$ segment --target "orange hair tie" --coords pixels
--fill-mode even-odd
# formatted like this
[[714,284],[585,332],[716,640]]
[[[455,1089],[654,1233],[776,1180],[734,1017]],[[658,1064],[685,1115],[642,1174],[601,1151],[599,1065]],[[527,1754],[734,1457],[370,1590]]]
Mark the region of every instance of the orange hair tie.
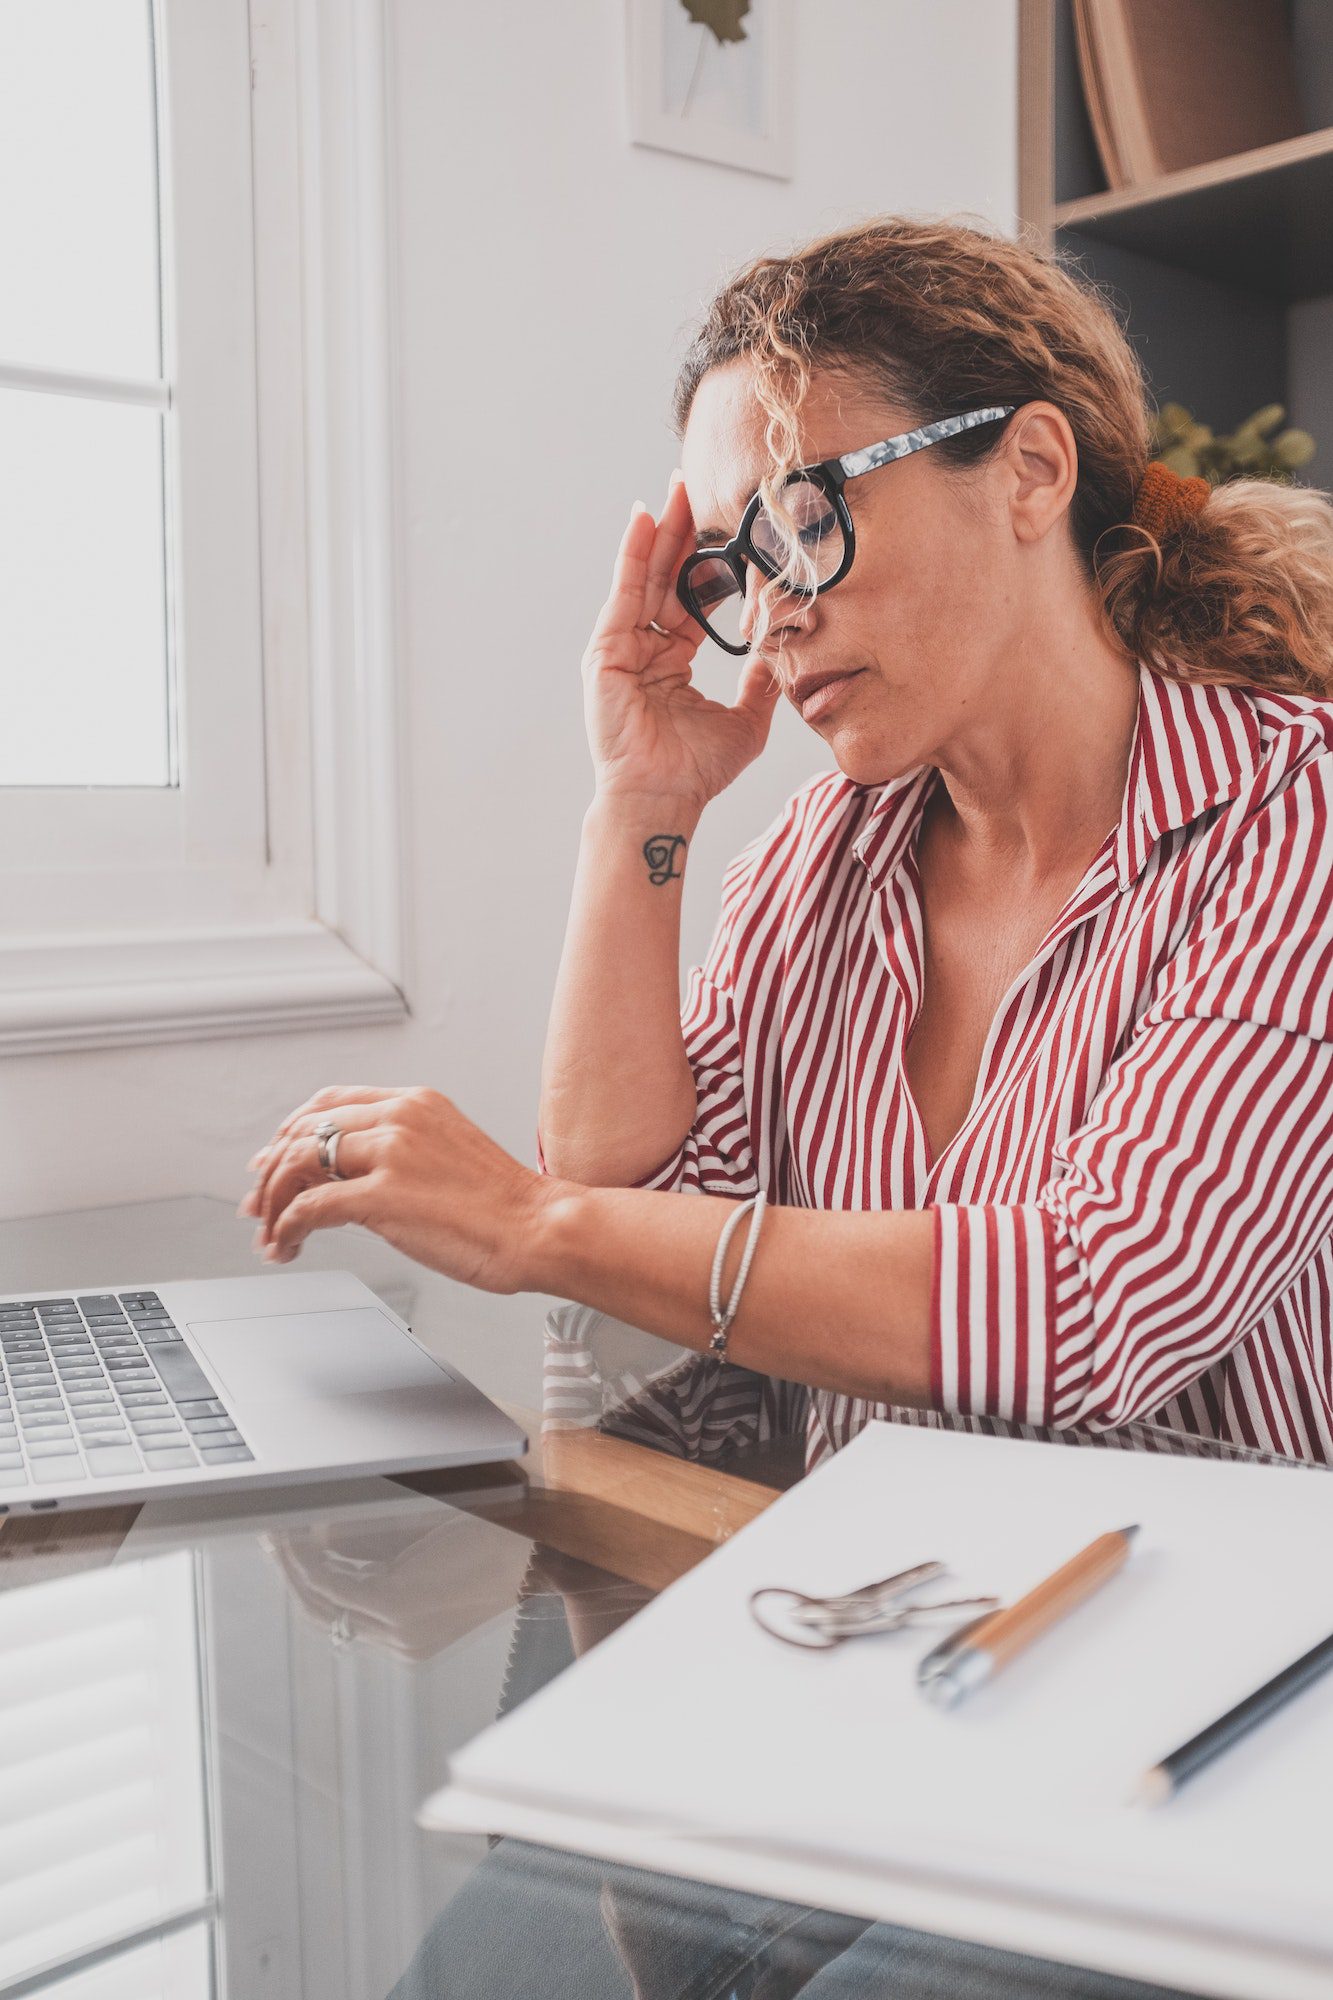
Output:
[[1159,460],[1149,462],[1137,489],[1131,519],[1134,523],[1143,527],[1159,541],[1172,533],[1186,520],[1197,514],[1209,498],[1212,488],[1208,479],[1198,476],[1183,477]]

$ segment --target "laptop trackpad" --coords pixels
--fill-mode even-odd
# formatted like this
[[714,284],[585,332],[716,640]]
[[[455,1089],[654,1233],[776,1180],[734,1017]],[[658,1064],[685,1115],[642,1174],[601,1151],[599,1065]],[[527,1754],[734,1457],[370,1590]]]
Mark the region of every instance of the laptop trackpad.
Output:
[[231,1397],[240,1411],[259,1404],[324,1402],[336,1398],[395,1397],[401,1392],[438,1391],[454,1384],[451,1372],[425,1355],[387,1316],[369,1307],[189,1324],[189,1332],[203,1362],[224,1397]]

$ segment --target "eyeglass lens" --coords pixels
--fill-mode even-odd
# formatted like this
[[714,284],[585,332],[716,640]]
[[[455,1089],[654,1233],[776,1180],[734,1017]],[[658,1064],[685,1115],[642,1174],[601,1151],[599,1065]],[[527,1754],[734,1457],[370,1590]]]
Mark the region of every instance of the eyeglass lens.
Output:
[[[795,479],[783,486],[783,499],[795,526],[795,539],[785,523],[761,505],[750,527],[750,544],[757,554],[807,592],[814,592],[838,572],[845,556],[845,540],[839,516],[830,495],[813,480]],[[741,626],[745,597],[742,584],[726,562],[716,557],[695,564],[688,577],[703,623],[712,636],[733,647],[743,644]]]

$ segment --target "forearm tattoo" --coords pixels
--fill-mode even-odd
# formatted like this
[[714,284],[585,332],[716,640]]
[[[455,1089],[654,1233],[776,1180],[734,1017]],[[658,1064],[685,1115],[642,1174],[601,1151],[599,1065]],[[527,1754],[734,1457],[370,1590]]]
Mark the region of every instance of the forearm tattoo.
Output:
[[683,875],[683,868],[677,865],[687,845],[685,836],[660,834],[651,837],[644,843],[642,851],[649,868],[649,879],[655,885],[660,886]]

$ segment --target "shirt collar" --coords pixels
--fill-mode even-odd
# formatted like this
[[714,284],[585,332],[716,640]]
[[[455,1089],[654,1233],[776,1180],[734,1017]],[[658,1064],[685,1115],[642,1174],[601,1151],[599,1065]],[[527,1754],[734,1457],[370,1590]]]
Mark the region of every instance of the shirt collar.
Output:
[[1184,827],[1210,808],[1239,796],[1252,780],[1261,756],[1261,730],[1250,693],[1240,687],[1172,681],[1139,664],[1140,692],[1137,726],[1115,846],[1117,881],[1126,890],[1143,870],[1153,846],[1169,832]]
[[[1122,808],[1114,838],[1116,877],[1120,889],[1127,890],[1141,872],[1154,845],[1169,832],[1185,826],[1213,806],[1238,796],[1253,777],[1261,753],[1261,731],[1250,694],[1237,687],[1177,682],[1156,674],[1140,662],[1138,712]],[[915,833],[936,769],[922,764],[874,789],[874,800],[852,850],[877,888],[895,872]]]

